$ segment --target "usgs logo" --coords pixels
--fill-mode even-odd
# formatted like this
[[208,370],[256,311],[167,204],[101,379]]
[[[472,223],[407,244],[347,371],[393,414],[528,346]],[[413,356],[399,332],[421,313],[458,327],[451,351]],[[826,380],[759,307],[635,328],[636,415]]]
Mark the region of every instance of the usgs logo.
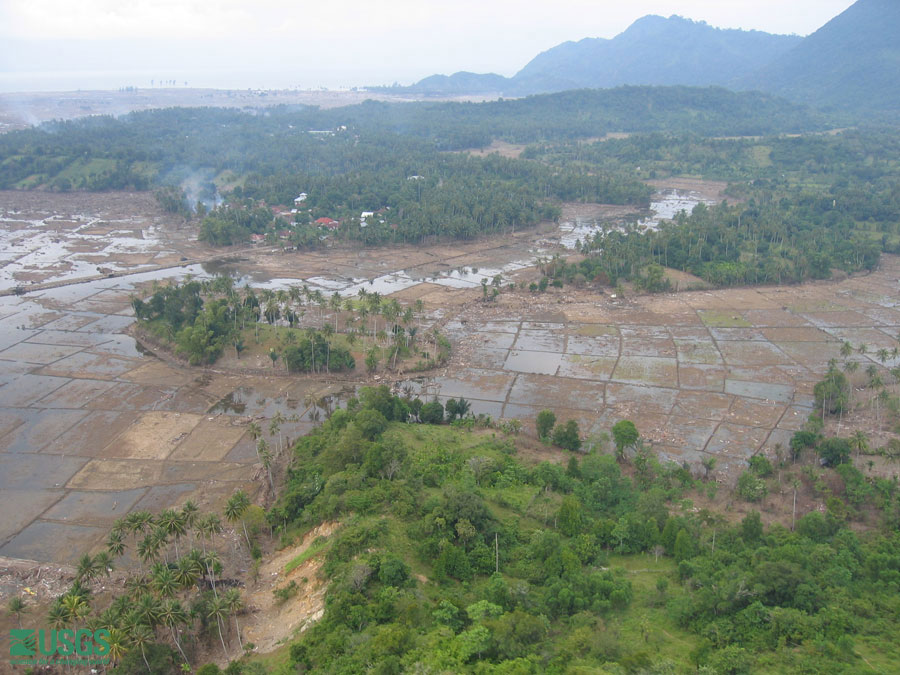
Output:
[[60,657],[67,660],[76,659],[81,662],[102,663],[108,661],[110,648],[109,640],[110,632],[104,629],[93,631],[86,629],[39,630],[33,629],[11,629],[9,655],[14,662],[22,665],[42,663],[60,663]]

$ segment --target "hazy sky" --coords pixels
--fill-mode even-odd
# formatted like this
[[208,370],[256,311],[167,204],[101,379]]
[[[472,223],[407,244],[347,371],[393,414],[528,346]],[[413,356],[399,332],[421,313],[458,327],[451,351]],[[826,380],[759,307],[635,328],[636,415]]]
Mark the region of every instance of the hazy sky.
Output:
[[233,86],[249,86],[244,79],[267,79],[257,86],[340,86],[411,82],[429,74],[465,70],[512,75],[538,53],[564,41],[592,37],[614,37],[644,14],[679,15],[720,27],[764,30],[777,33],[809,34],[854,3],[850,0],[562,0],[538,2],[522,0],[326,0],[313,3],[291,0],[0,0],[0,70],[7,80],[23,81],[40,71],[142,72],[141,77],[192,79],[199,87],[204,76],[241,80]]

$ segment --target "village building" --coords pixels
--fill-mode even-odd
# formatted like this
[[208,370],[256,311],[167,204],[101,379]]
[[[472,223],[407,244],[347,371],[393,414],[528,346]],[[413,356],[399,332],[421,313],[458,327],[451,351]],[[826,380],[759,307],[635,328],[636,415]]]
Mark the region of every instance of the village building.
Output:
[[324,227],[331,230],[335,230],[339,228],[340,222],[331,218],[327,217],[320,217],[314,221],[314,224],[319,227]]

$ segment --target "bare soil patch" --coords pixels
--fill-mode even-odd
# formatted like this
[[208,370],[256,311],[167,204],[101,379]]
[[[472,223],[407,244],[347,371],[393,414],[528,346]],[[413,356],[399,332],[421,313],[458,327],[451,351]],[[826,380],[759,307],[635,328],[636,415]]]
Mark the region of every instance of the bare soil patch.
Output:
[[662,179],[654,179],[645,181],[650,185],[659,190],[672,189],[683,191],[693,191],[699,193],[703,198],[717,201],[721,201],[724,197],[724,191],[728,188],[728,183],[723,181],[715,181],[696,178],[680,177],[671,177]]
[[513,144],[499,140],[494,140],[489,146],[479,149],[465,150],[468,154],[481,157],[496,153],[503,157],[510,158],[518,158],[527,146],[523,144]]
[[[245,600],[249,616],[244,618],[243,631],[245,643],[249,641],[255,645],[254,651],[265,653],[272,651],[286,640],[305,629],[324,614],[324,599],[328,584],[321,578],[319,572],[324,561],[324,551],[310,558],[286,574],[285,567],[293,560],[304,553],[320,537],[330,537],[340,525],[335,522],[325,522],[308,532],[299,545],[286,548],[267,557],[259,572],[259,579],[254,585],[247,588]],[[298,585],[298,594],[279,604],[272,591],[286,586],[293,581]]]

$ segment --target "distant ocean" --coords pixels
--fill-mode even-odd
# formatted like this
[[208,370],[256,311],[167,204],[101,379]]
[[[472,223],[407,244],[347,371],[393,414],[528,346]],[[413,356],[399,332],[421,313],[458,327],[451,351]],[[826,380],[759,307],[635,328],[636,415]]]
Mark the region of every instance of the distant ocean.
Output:
[[76,91],[81,90],[117,90],[127,87],[134,87],[144,89],[154,87],[177,87],[231,89],[315,89],[319,88],[338,89],[377,84],[377,80],[365,82],[365,76],[359,73],[339,72],[275,72],[222,70],[218,71],[111,71],[49,71],[27,72],[0,72],[0,92]]

